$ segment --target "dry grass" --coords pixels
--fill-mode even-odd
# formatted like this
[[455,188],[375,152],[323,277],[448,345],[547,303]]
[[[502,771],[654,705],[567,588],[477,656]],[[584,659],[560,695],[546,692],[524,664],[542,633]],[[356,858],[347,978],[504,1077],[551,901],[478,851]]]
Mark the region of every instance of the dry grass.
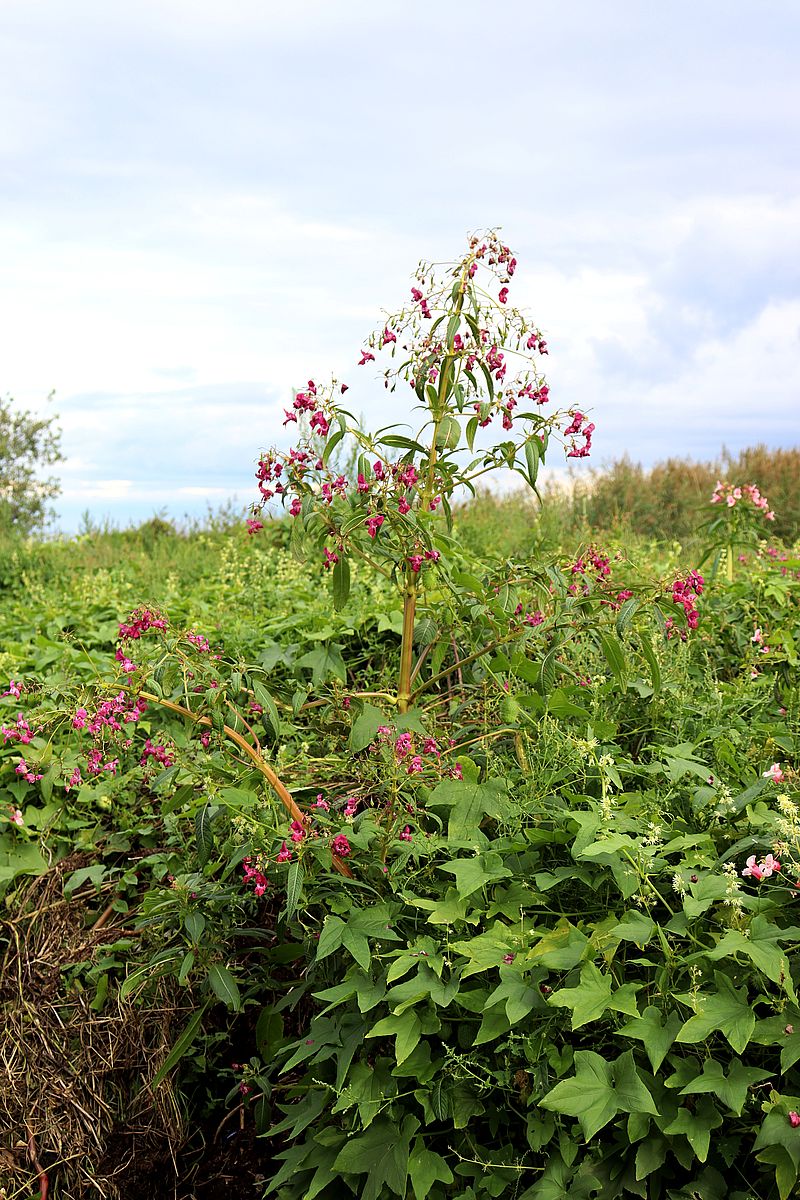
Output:
[[167,1197],[175,1194],[175,1157],[185,1140],[184,1122],[167,1080],[154,1092],[149,1085],[188,1014],[163,996],[143,1010],[110,997],[101,1012],[91,1009],[92,994],[64,986],[63,967],[91,960],[101,946],[118,939],[121,932],[100,921],[86,927],[86,907],[79,894],[63,896],[63,881],[77,868],[88,864],[85,856],[71,855],[13,892],[13,906],[0,921],[0,1159],[0,1196],[7,1200],[26,1200],[42,1191],[52,1200],[117,1199],[124,1196]]

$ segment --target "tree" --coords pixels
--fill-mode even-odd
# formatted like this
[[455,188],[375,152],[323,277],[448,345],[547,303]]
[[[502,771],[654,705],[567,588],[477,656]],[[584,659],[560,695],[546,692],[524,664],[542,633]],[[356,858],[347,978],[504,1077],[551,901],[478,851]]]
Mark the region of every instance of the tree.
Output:
[[61,431],[55,423],[56,416],[40,417],[30,411],[15,409],[11,397],[0,397],[0,531],[27,535],[42,528],[53,513],[50,503],[61,491],[60,481],[54,476],[44,477],[42,471],[63,460],[60,447]]

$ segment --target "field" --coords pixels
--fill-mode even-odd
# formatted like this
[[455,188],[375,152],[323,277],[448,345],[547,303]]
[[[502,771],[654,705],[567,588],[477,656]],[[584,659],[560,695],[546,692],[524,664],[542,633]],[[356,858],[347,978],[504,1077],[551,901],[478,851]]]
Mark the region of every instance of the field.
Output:
[[413,644],[415,694],[404,712],[394,701],[404,615],[395,583],[359,563],[344,601],[316,556],[299,562],[284,519],[252,538],[223,522],[184,535],[158,519],[133,532],[91,531],[69,542],[5,544],[2,555],[0,880],[3,1030],[0,1036],[0,1172],[6,1196],[276,1196],[554,1199],[598,1196],[775,1198],[793,1194],[800,1165],[800,1014],[796,995],[800,884],[797,651],[800,562],[790,545],[761,538],[728,562],[710,560],[687,606],[673,586],[697,567],[703,546],[590,530],[568,508],[484,497],[456,513],[449,575],[431,575],[420,598]]

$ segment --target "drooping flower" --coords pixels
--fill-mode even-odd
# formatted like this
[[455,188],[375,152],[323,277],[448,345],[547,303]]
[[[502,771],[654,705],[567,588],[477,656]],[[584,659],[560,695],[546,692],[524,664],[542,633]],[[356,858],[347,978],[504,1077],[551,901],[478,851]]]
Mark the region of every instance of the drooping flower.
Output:
[[763,778],[770,779],[777,783],[784,782],[785,776],[780,764],[776,762],[772,764],[762,775]]
[[351,852],[351,848],[347,836],[340,834],[333,838],[331,845],[334,854],[341,858],[349,856]]

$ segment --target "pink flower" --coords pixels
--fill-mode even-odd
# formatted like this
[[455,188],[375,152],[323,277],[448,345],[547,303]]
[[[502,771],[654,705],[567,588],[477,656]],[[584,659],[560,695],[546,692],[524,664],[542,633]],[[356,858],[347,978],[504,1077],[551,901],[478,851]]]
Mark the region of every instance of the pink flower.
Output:
[[16,698],[20,698],[21,693],[20,688],[20,684],[13,679],[9,681],[9,689],[2,694],[3,697],[10,696]]
[[396,343],[397,339],[396,335],[387,327],[384,330],[382,337],[382,347],[390,343]]
[[412,839],[412,832],[410,826],[406,825],[402,832],[399,835],[399,839],[405,841],[410,842]]
[[343,814],[345,819],[351,820],[357,811],[359,802],[357,797],[352,796],[347,798]]
[[384,522],[385,518],[383,514],[378,514],[366,520],[365,524],[370,537],[374,539],[376,537],[379,530]]
[[290,830],[291,840],[296,843],[302,842],[306,835],[306,829],[301,823],[296,820],[293,820],[290,826]]
[[345,835],[341,834],[335,837],[332,841],[331,846],[334,854],[341,858],[349,856],[351,852],[351,848],[348,840]]
[[407,560],[411,568],[412,572],[417,573],[420,571],[423,560],[423,556],[419,554],[409,555]]
[[318,794],[314,806],[319,809],[326,811],[330,811],[330,804],[323,798],[321,794]]
[[247,519],[246,523],[248,535],[252,536],[264,528],[263,523],[257,519]]
[[508,953],[504,955],[502,960],[504,964],[509,965],[513,963],[515,959],[515,955],[512,953]]
[[761,864],[762,873],[764,877],[768,877],[774,873],[780,873],[781,869],[781,863],[774,857],[772,853],[768,853],[763,860]]
[[796,1128],[800,1126],[800,1115],[796,1110],[791,1110],[788,1114],[788,1119],[790,1124],[792,1128]]
[[9,811],[11,815],[8,818],[11,823],[21,827],[24,825],[24,821],[22,813],[20,809],[9,806]]
[[72,722],[73,728],[78,729],[84,728],[88,720],[88,714],[87,710],[83,708],[78,708]]
[[743,877],[751,876],[757,880],[755,881],[760,881],[762,877],[762,872],[757,862],[755,855],[751,855],[746,862],[746,866],[741,873]]
[[502,287],[499,293],[498,299],[501,304],[506,304],[508,298],[508,294],[509,290],[508,287]]
[[784,781],[785,777],[784,773],[779,763],[774,763],[763,773],[762,777],[770,779],[777,783],[780,783]]
[[287,846],[285,841],[283,841],[281,848],[276,857],[276,862],[281,863],[289,861],[292,859],[292,851]]
[[405,496],[402,496],[398,504],[398,512],[402,515],[407,514],[411,509],[411,505]]
[[374,361],[376,357],[372,353],[366,350],[362,350],[362,356],[358,364],[359,365],[365,365],[369,361]]

